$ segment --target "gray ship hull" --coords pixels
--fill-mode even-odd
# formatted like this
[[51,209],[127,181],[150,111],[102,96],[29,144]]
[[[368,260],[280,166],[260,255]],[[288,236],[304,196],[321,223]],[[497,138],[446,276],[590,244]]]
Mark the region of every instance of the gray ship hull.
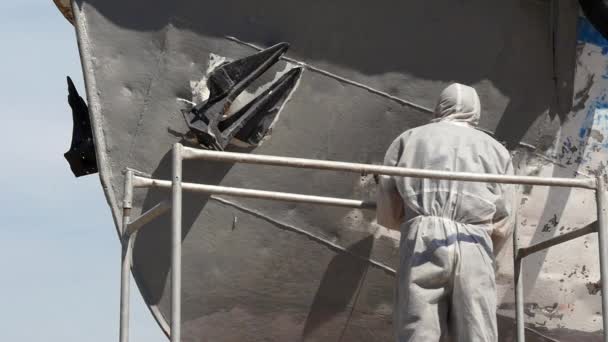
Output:
[[[170,179],[170,149],[175,142],[193,145],[182,112],[185,100],[197,99],[196,82],[204,80],[216,59],[239,59],[283,40],[291,44],[287,58],[268,71],[267,82],[296,65],[305,68],[299,82],[277,116],[269,136],[257,147],[228,146],[230,151],[379,164],[388,145],[401,131],[427,123],[438,92],[453,80],[477,87],[483,105],[481,127],[506,143],[513,152],[519,173],[581,177],[599,170],[605,157],[603,141],[586,156],[592,133],[578,134],[583,129],[603,131],[604,127],[587,114],[604,92],[597,42],[581,33],[578,9],[574,2],[560,2],[554,6],[542,1],[389,1],[382,3],[340,0],[328,1],[155,1],[81,0],[73,8],[88,95],[101,180],[118,228],[125,168],[135,169],[161,179]],[[394,275],[351,255],[372,259],[395,269],[398,263],[398,237],[373,223],[374,212],[299,204],[184,194],[183,277],[183,341],[391,341]],[[581,252],[565,261],[545,252],[525,264],[528,341],[562,341],[599,340],[601,323],[599,296],[588,291],[587,283],[598,280],[595,236],[569,244]],[[375,183],[371,175],[352,176],[330,172],[213,163],[185,162],[184,181],[349,198],[374,199]],[[521,224],[525,245],[593,222],[593,194],[559,189],[523,189]],[[170,218],[165,215],[139,232],[134,247],[133,273],[144,299],[167,334],[170,305]],[[510,250],[499,255],[500,317],[502,340],[512,340],[513,310]],[[134,215],[170,196],[159,190],[135,191]],[[350,254],[332,248],[330,243],[348,248]]]

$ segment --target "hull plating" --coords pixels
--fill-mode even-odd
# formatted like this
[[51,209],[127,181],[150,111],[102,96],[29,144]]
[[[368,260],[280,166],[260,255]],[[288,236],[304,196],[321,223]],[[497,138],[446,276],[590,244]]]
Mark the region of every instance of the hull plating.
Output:
[[[608,135],[605,70],[608,45],[581,19],[573,2],[559,2],[557,11],[546,2],[530,1],[390,1],[383,4],[345,0],[297,2],[293,1],[151,1],[85,0],[76,2],[75,17],[95,137],[101,178],[115,221],[119,223],[124,167],[133,168],[163,179],[170,179],[170,148],[175,141],[190,142],[178,99],[194,100],[200,93],[195,85],[205,78],[215,58],[238,59],[256,52],[251,44],[265,48],[283,40],[291,44],[290,57],[269,70],[268,79],[250,90],[252,95],[293,65],[305,66],[299,83],[277,117],[270,134],[259,147],[228,147],[235,151],[380,164],[388,144],[403,130],[427,123],[438,92],[453,80],[474,85],[482,97],[482,127],[506,142],[513,153],[519,173],[581,178],[604,169]],[[394,280],[393,276],[294,231],[303,230],[395,268],[398,262],[398,237],[373,223],[372,212],[305,205],[184,194],[183,277],[183,340],[193,341],[390,341]],[[594,283],[599,280],[596,237],[591,235],[528,258],[524,264],[528,341],[545,341],[547,336],[565,341],[599,340],[601,302]],[[350,198],[373,198],[375,185],[372,176],[353,177],[335,173],[198,162],[184,164],[184,180],[197,182]],[[524,245],[581,227],[594,220],[593,194],[582,190],[523,188],[520,219]],[[142,229],[135,242],[133,274],[145,299],[164,330],[169,309],[169,217],[163,217]],[[507,249],[499,256],[497,274],[499,288],[501,335],[504,340],[512,339],[513,310],[511,253]],[[134,213],[150,208],[170,194],[159,191],[136,191]]]

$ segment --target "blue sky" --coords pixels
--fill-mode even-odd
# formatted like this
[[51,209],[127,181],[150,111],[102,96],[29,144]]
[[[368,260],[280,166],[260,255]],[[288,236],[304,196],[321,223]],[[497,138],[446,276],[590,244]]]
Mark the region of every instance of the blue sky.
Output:
[[[74,30],[54,6],[52,0],[1,0],[0,5],[0,40],[2,44],[0,59],[0,113],[3,130],[0,134],[0,214],[2,218],[0,225],[0,327],[0,341],[27,341],[98,342],[117,341],[118,329],[120,253],[119,244],[111,216],[97,175],[75,179],[62,155],[68,149],[71,138],[71,112],[67,103],[66,75],[71,75],[80,92],[85,94]],[[131,341],[166,341],[136,289],[132,287],[133,299]]]

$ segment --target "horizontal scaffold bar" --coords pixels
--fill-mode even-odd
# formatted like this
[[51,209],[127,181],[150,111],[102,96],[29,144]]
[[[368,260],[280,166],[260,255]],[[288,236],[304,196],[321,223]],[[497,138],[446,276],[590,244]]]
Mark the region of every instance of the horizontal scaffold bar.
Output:
[[183,159],[196,159],[212,161],[255,164],[325,170],[350,172],[364,174],[373,174],[424,178],[443,179],[465,181],[533,185],[583,188],[588,189],[596,189],[596,179],[588,178],[583,179],[542,177],[511,175],[485,174],[418,169],[355,163],[298,158],[240,153],[206,150],[183,147],[182,153]]
[[[374,209],[376,205],[372,202],[358,200],[318,196],[289,193],[249,189],[202,184],[190,183],[182,183],[182,189],[185,191],[198,192],[212,194],[274,200],[316,204],[320,204],[344,207],[366,209]],[[133,186],[138,188],[145,187],[171,189],[172,183],[166,180],[160,180],[134,176],[133,182]]]

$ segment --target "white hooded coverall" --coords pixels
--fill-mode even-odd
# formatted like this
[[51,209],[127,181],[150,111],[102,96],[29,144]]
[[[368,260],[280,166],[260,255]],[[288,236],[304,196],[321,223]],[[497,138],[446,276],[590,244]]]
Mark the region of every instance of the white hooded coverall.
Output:
[[[497,341],[495,277],[494,272],[494,252],[511,232],[515,197],[515,185],[397,177],[382,177],[378,200],[378,223],[389,228],[401,230],[400,255],[394,318],[397,342],[457,341],[462,342]],[[432,123],[406,131],[391,144],[385,158],[385,165],[420,169],[499,174],[514,174],[509,152],[490,136],[474,128],[478,124],[480,113],[480,101],[474,88],[454,83],[441,93]]]

